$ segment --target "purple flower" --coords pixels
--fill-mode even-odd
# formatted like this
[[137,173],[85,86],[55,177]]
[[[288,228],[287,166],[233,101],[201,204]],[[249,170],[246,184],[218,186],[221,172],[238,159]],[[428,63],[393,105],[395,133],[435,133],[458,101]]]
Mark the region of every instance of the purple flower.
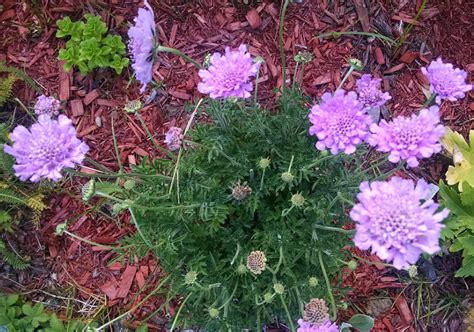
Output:
[[388,92],[384,92],[380,89],[381,85],[381,79],[377,79],[373,78],[370,74],[364,74],[361,78],[356,81],[356,89],[358,94],[359,100],[364,106],[364,107],[368,109],[383,106],[388,100],[392,99]]
[[128,30],[129,42],[129,48],[133,62],[132,63],[132,67],[134,70],[136,79],[142,83],[140,92],[143,93],[148,83],[152,81],[153,53],[153,49],[155,42],[155,24],[153,11],[147,0],[144,3],[146,8],[140,8],[138,11],[138,15],[134,20],[135,24]]
[[447,217],[450,212],[446,209],[436,213],[439,206],[430,197],[431,187],[423,180],[419,180],[416,186],[411,180],[407,180],[394,176],[389,182],[376,181],[371,183],[362,182],[360,186],[361,191],[357,197],[359,201],[353,208],[350,213],[351,218],[356,222],[356,233],[353,241],[357,247],[363,250],[372,249],[372,253],[376,254],[382,259],[392,263],[398,269],[407,269],[417,261],[422,251],[432,255],[440,249],[438,243],[441,230],[444,226],[441,222]]
[[464,98],[466,92],[472,90],[472,85],[465,83],[467,76],[466,72],[458,68],[454,68],[452,64],[448,63],[443,63],[440,57],[436,61],[432,61],[428,67],[421,68],[422,73],[429,79],[431,92],[437,94],[436,99],[436,103],[440,104],[442,99],[447,99],[451,101],[455,101],[458,99]]
[[71,120],[64,115],[60,115],[57,120],[53,120],[47,115],[39,115],[38,122],[33,124],[29,130],[23,126],[17,126],[12,132],[11,137],[13,144],[12,146],[4,145],[4,152],[9,154],[16,158],[16,163],[13,167],[17,176],[23,181],[30,179],[33,182],[37,182],[43,178],[48,178],[56,181],[62,177],[60,173],[63,168],[72,167],[83,162],[89,147],[76,137],[76,131],[72,124]]
[[320,150],[330,149],[332,154],[336,154],[340,151],[349,154],[355,152],[356,146],[365,140],[368,134],[368,127],[371,122],[371,119],[364,109],[362,104],[358,101],[356,92],[350,92],[346,95],[344,90],[337,90],[333,96],[329,93],[323,94],[321,104],[312,107],[309,119],[312,124],[309,130],[309,135],[316,135],[318,139],[315,147]]
[[46,114],[50,116],[57,115],[60,108],[60,103],[57,99],[43,95],[42,95],[37,98],[37,101],[34,107],[34,110],[37,115]]
[[419,159],[427,158],[436,153],[440,152],[442,148],[440,141],[445,131],[444,127],[440,124],[439,109],[437,106],[433,106],[428,109],[422,109],[418,115],[414,114],[409,118],[400,116],[389,122],[382,120],[379,125],[373,123],[370,127],[371,134],[368,139],[368,143],[373,146],[376,146],[378,151],[385,152],[390,152],[389,161],[396,163],[401,159],[407,161],[409,167],[417,167],[419,163]]
[[321,325],[317,326],[303,320],[304,319],[299,319],[298,322],[299,326],[297,330],[297,332],[337,332],[339,331],[339,327],[334,323],[333,323],[329,320],[328,320]]
[[236,50],[230,50],[229,46],[225,50],[225,54],[215,53],[210,57],[210,67],[206,70],[203,69],[199,70],[199,75],[202,80],[198,85],[198,91],[204,94],[208,94],[211,98],[215,99],[232,97],[247,98],[251,96],[250,92],[253,90],[253,84],[249,82],[250,78],[256,75],[260,66],[260,62],[254,63],[250,55],[247,51],[247,46],[243,44]]
[[179,149],[182,143],[182,129],[178,127],[171,127],[165,135],[165,139],[164,142],[171,151],[174,151]]

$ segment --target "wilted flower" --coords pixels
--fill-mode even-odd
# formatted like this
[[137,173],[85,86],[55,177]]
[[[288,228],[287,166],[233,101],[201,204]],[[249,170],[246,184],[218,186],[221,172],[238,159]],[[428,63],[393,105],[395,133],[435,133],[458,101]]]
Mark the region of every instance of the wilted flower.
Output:
[[89,148],[88,146],[76,137],[76,131],[72,124],[71,120],[64,115],[60,115],[57,120],[53,120],[47,115],[40,115],[37,122],[28,129],[23,126],[17,126],[11,134],[11,138],[13,142],[13,146],[4,145],[4,152],[9,154],[16,158],[16,163],[13,167],[17,176],[24,181],[29,179],[33,182],[36,182],[43,178],[48,178],[54,180],[58,180],[62,177],[60,172],[63,168],[72,167],[82,163]]
[[239,181],[237,184],[236,184],[231,188],[232,192],[231,197],[237,201],[241,201],[247,198],[252,192],[252,188],[248,186],[246,182],[242,183],[241,185]]
[[242,44],[237,50],[231,50],[227,46],[224,56],[217,52],[212,55],[210,61],[210,65],[208,69],[201,69],[198,74],[202,80],[198,85],[198,90],[202,93],[207,94],[214,99],[234,97],[243,98],[247,98],[251,96],[250,92],[253,90],[253,84],[249,82],[250,78],[256,75],[259,69],[260,62],[254,63],[250,55],[247,51],[247,46]]
[[384,92],[380,89],[381,85],[381,79],[372,78],[371,74],[364,74],[361,78],[356,81],[356,88],[358,95],[359,101],[368,109],[378,107],[383,105],[391,98],[388,92]]
[[56,99],[54,97],[50,97],[43,95],[42,95],[37,98],[37,101],[34,107],[34,110],[37,115],[45,114],[50,116],[57,115],[60,108],[60,102]]
[[165,138],[164,142],[171,151],[173,151],[177,150],[181,147],[183,135],[182,137],[182,129],[178,127],[171,127],[165,135]]
[[337,90],[333,96],[329,93],[323,94],[321,104],[312,107],[309,119],[312,124],[309,130],[309,135],[315,135],[319,138],[316,147],[319,150],[330,149],[332,154],[336,154],[340,151],[344,151],[347,155],[355,152],[356,146],[364,141],[368,134],[368,126],[371,122],[371,119],[364,109],[362,104],[358,101],[356,92],[350,92],[346,95],[344,90]]
[[142,83],[140,92],[143,93],[148,83],[152,81],[153,54],[153,50],[155,43],[155,24],[153,11],[147,0],[144,0],[145,8],[139,8],[137,17],[134,20],[135,24],[128,30],[129,42],[129,48],[133,62],[132,63],[132,67],[134,70],[136,79]]
[[313,325],[319,326],[325,323],[329,319],[328,308],[324,299],[312,298],[309,303],[304,304],[304,310],[303,317],[304,321],[309,323]]
[[466,84],[467,73],[459,68],[454,68],[452,64],[448,63],[443,63],[442,59],[438,58],[436,61],[432,61],[428,67],[421,68],[422,73],[427,77],[430,83],[430,89],[432,93],[436,93],[436,103],[440,104],[442,99],[447,99],[451,101],[454,101],[465,97],[465,92],[472,90],[472,84]]
[[408,167],[417,167],[419,163],[419,159],[426,158],[441,151],[442,147],[440,141],[445,131],[444,127],[440,124],[439,109],[437,106],[433,106],[428,109],[422,109],[418,115],[412,114],[410,118],[400,116],[389,122],[382,120],[379,125],[373,123],[370,127],[371,134],[368,139],[369,144],[376,147],[378,151],[385,152],[390,152],[388,160],[396,164],[400,159],[407,160]]
[[255,274],[260,274],[265,270],[266,266],[266,262],[267,260],[265,254],[261,251],[253,251],[248,255],[247,260],[247,267],[249,271]]
[[432,255],[439,250],[438,242],[443,225],[441,221],[447,217],[450,212],[446,209],[436,213],[439,205],[433,202],[429,197],[431,190],[430,186],[423,180],[419,180],[416,187],[412,181],[396,177],[387,182],[376,181],[371,183],[362,182],[360,186],[361,191],[357,197],[359,201],[353,208],[350,213],[351,218],[356,222],[356,233],[353,241],[357,247],[363,250],[371,248],[373,253],[377,254],[382,259],[392,263],[397,269],[407,269],[417,261],[422,251]]
[[314,325],[299,318],[298,322],[299,326],[297,330],[297,332],[339,332],[339,328],[336,323],[332,323],[329,319],[320,325]]

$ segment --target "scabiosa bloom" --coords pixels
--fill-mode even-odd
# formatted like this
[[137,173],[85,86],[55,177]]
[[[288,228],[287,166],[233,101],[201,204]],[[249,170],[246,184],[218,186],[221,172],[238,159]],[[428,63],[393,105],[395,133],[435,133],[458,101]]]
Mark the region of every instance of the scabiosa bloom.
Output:
[[63,168],[72,167],[82,163],[89,148],[88,146],[76,137],[76,131],[72,124],[71,120],[64,115],[60,115],[57,120],[53,120],[47,115],[40,115],[37,122],[28,129],[23,126],[17,126],[12,132],[11,137],[13,144],[12,146],[4,145],[4,151],[16,158],[16,163],[13,167],[17,176],[23,181],[30,179],[33,182],[37,182],[44,177],[56,181],[62,177],[60,173]]
[[359,97],[359,101],[363,104],[365,108],[369,109],[382,106],[389,100],[392,99],[388,92],[384,92],[380,89],[381,85],[381,79],[372,78],[371,74],[364,74],[361,78],[356,81],[356,89]]
[[182,129],[178,127],[171,127],[165,135],[165,139],[164,142],[171,151],[173,151],[177,150],[181,147],[182,141]]
[[472,90],[472,84],[466,84],[467,73],[459,68],[454,68],[452,64],[448,63],[443,63],[442,59],[438,58],[436,61],[432,61],[428,67],[421,68],[422,73],[427,77],[430,83],[430,89],[432,93],[436,93],[436,103],[440,104],[442,99],[447,99],[451,101],[454,101],[465,97],[465,92]]
[[60,108],[60,102],[56,99],[54,97],[50,97],[43,95],[42,95],[37,98],[37,101],[34,107],[34,110],[37,115],[46,114],[50,116],[57,115]]
[[359,102],[355,92],[350,92],[346,95],[344,90],[338,90],[332,95],[328,93],[323,94],[321,104],[312,107],[309,119],[312,124],[309,130],[309,135],[316,135],[318,139],[315,147],[319,150],[324,150],[329,148],[332,154],[336,154],[340,151],[349,154],[355,152],[356,146],[365,140],[368,134],[368,127],[371,122],[371,118],[363,108],[363,104]]
[[339,327],[335,324],[337,323],[332,323],[330,320],[326,320],[323,324],[319,325],[312,325],[312,324],[301,319],[299,319],[298,322],[299,328],[298,326],[297,332],[339,332]]
[[382,120],[379,125],[373,123],[370,127],[371,134],[368,139],[368,143],[373,146],[376,146],[378,151],[385,152],[390,152],[388,160],[396,164],[400,159],[406,160],[409,167],[417,167],[419,164],[419,159],[426,158],[441,151],[442,147],[440,140],[444,134],[445,128],[440,124],[439,109],[437,106],[433,106],[428,109],[422,109],[418,115],[414,114],[409,118],[400,116],[389,122]]
[[134,70],[136,79],[142,83],[140,92],[143,93],[148,83],[152,81],[153,53],[153,49],[155,42],[155,24],[153,11],[147,0],[144,1],[145,8],[139,8],[137,17],[134,20],[135,24],[128,30],[129,42],[129,48],[133,62],[132,63],[132,67]]
[[211,98],[216,99],[234,97],[243,98],[247,98],[251,96],[250,92],[253,90],[253,84],[249,82],[250,78],[256,75],[260,66],[260,62],[254,63],[250,55],[247,51],[247,46],[243,44],[236,50],[231,50],[228,46],[225,50],[225,54],[215,53],[211,56],[209,69],[203,69],[199,70],[199,75],[202,80],[198,85],[198,91],[204,94],[208,94]]
[[256,275],[260,274],[264,271],[266,267],[266,263],[267,259],[264,253],[265,252],[260,251],[256,250],[258,251],[253,251],[248,255],[247,260],[247,267],[249,271]]
[[311,324],[318,326],[321,325],[329,319],[328,308],[324,299],[313,298],[309,302],[304,305],[304,312],[303,319]]
[[439,250],[439,240],[441,229],[445,226],[440,222],[447,217],[449,213],[447,209],[437,212],[439,206],[430,197],[431,187],[423,180],[419,180],[416,185],[412,181],[393,176],[389,182],[375,181],[370,184],[366,181],[361,183],[360,192],[357,197],[359,201],[350,212],[350,216],[356,223],[356,230],[354,242],[357,247],[363,250],[372,249],[372,253],[376,254],[382,259],[392,263],[397,269],[407,269],[417,261],[422,251],[432,255]]

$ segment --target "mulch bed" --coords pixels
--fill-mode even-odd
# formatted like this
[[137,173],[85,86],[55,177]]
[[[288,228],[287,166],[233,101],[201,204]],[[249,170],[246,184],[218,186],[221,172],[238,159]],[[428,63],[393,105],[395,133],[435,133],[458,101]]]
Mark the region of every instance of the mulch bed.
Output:
[[[341,81],[349,58],[354,57],[363,60],[365,71],[383,77],[384,88],[393,95],[389,108],[393,115],[408,115],[420,108],[424,101],[423,89],[427,82],[418,69],[439,55],[472,74],[474,70],[474,41],[470,27],[474,9],[467,1],[430,1],[418,22],[412,22],[423,1],[364,0],[344,1],[307,0],[300,4],[290,4],[285,25],[285,49],[288,61],[288,76],[291,80],[295,65],[293,56],[304,50],[314,53],[314,59],[306,68],[301,87],[315,100],[327,91],[334,91]],[[73,119],[80,137],[91,147],[90,157],[111,169],[118,169],[112,139],[112,121],[115,129],[121,160],[126,169],[139,162],[142,157],[156,158],[161,155],[154,148],[137,119],[122,110],[127,101],[140,99],[137,83],[129,80],[131,72],[118,76],[109,71],[98,71],[84,78],[77,73],[65,72],[57,58],[58,49],[64,46],[64,41],[55,38],[55,20],[68,15],[74,20],[89,12],[101,15],[108,24],[110,31],[126,36],[127,24],[133,20],[140,2],[119,0],[86,2],[71,0],[48,0],[25,2],[5,0],[0,15],[0,60],[25,71],[50,95],[57,96],[63,103],[64,112]],[[96,308],[109,307],[114,314],[129,309],[157,285],[163,275],[155,258],[148,256],[141,259],[129,256],[123,263],[111,262],[117,255],[112,251],[86,244],[67,236],[55,237],[54,231],[57,224],[70,220],[69,231],[99,244],[112,245],[134,231],[127,215],[111,220],[96,213],[79,216],[89,208],[80,201],[79,187],[83,180],[73,179],[61,194],[53,195],[49,201],[50,210],[46,213],[39,228],[33,232],[37,240],[30,239],[21,244],[32,252],[33,272],[25,274],[11,275],[10,281],[0,280],[4,289],[42,288],[51,289],[72,285],[76,296],[83,299],[94,299]],[[239,1],[215,0],[187,1],[150,1],[155,10],[158,37],[163,45],[178,48],[200,62],[206,54],[247,43],[251,53],[264,59],[259,83],[259,99],[269,110],[275,106],[278,96],[274,89],[283,85],[278,46],[279,11],[281,3],[277,1],[264,1],[248,6]],[[164,83],[156,87],[154,102],[142,110],[141,114],[157,141],[162,141],[168,127],[185,122],[184,105],[200,97],[196,89],[199,78],[193,66],[172,55],[161,54],[154,68],[154,80]],[[361,263],[355,272],[346,276],[345,283],[354,288],[349,298],[364,309],[367,299],[383,291],[388,293],[394,304],[377,318],[375,331],[414,331],[415,319],[398,279],[377,265]],[[442,120],[452,128],[465,133],[474,128],[474,103],[472,91],[468,97],[458,102],[441,104]],[[400,27],[405,29],[409,23],[415,23],[407,42],[396,52],[380,40],[358,36],[318,39],[317,35],[333,31],[377,31],[392,38],[400,37]],[[164,302],[156,295],[133,313],[135,319],[144,319]],[[419,171],[425,178],[440,179],[444,165],[431,159]],[[36,92],[19,83],[14,94],[27,105],[33,105]],[[166,324],[165,311],[160,311],[150,322],[151,329],[158,331]],[[351,90],[359,74],[353,73],[344,87]],[[377,263],[377,257],[358,251],[358,256]]]

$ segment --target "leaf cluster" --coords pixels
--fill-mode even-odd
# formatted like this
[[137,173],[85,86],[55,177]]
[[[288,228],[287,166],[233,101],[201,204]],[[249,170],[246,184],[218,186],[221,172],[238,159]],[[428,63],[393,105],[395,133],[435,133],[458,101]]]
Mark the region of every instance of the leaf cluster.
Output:
[[112,68],[120,75],[124,68],[128,66],[129,60],[125,55],[125,46],[120,35],[107,34],[107,27],[100,17],[89,14],[85,14],[85,21],[72,22],[70,18],[66,17],[57,21],[58,30],[56,34],[57,38],[69,38],[66,44],[66,48],[59,51],[59,59],[65,61],[64,69],[68,71],[74,66],[77,66],[82,75],[86,75],[96,68]]
[[65,322],[59,319],[55,313],[51,314],[45,311],[44,305],[40,303],[32,305],[33,304],[25,303],[17,294],[4,295],[6,294],[0,294],[0,326],[4,326],[11,332],[41,332],[57,332],[80,331],[86,326],[81,322],[76,320],[72,320]]
[[[139,231],[134,241],[147,243],[160,259],[160,264],[172,277],[170,292],[186,298],[178,315],[174,317],[177,326],[186,327],[198,326],[208,331],[250,329],[261,330],[263,324],[277,320],[289,324],[302,317],[303,304],[316,297],[328,299],[328,287],[323,270],[335,284],[337,296],[342,296],[345,291],[338,286],[346,254],[342,249],[349,241],[348,233],[340,228],[347,223],[346,210],[350,207],[346,202],[353,199],[358,190],[359,182],[367,178],[366,174],[355,169],[362,157],[363,151],[353,156],[330,156],[315,149],[314,139],[308,136],[308,113],[303,96],[299,91],[288,91],[281,99],[281,105],[275,114],[240,101],[222,101],[207,100],[204,104],[205,113],[186,137],[187,142],[176,157],[142,164],[132,171],[137,175],[134,189],[103,195],[128,208]],[[259,276],[252,273],[245,267],[248,254],[256,250],[264,251],[267,260],[265,269]],[[245,199],[237,200],[231,194],[236,185],[247,185],[252,191]],[[296,193],[305,197],[302,206],[293,205],[292,198]],[[191,270],[198,275],[193,283],[184,277]],[[284,285],[284,293],[278,294],[273,287],[277,283]],[[292,180],[286,182],[281,178],[284,172],[292,173]],[[267,168],[261,168],[261,158],[271,159]],[[312,277],[319,281],[316,286],[307,282]]]

